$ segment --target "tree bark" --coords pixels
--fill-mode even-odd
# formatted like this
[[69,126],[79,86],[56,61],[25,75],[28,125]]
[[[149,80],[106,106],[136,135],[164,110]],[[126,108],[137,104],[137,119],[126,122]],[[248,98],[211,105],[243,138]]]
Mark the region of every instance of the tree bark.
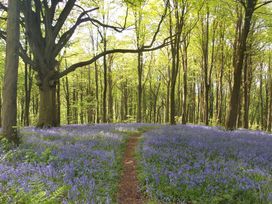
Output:
[[66,114],[67,124],[70,124],[71,122],[71,111],[70,98],[70,94],[69,81],[67,75],[64,80],[65,80],[64,87],[65,94],[66,104]]
[[100,110],[99,95],[99,86],[98,67],[97,63],[95,61],[95,90],[96,106],[96,123],[99,123],[100,121]]
[[143,54],[141,51],[139,54],[138,52],[138,56],[137,60],[138,64],[137,68],[138,72],[138,89],[137,106],[137,121],[138,123],[142,122],[142,94],[143,90],[142,85],[143,67]]
[[[24,120],[23,124],[26,126],[29,126],[30,122],[29,114],[30,106],[31,95],[32,85],[32,81],[33,79],[31,71],[31,67],[26,62],[25,64],[24,83],[25,95],[25,99],[24,116]],[[25,41],[26,46],[25,48],[27,53],[28,51],[28,42],[26,38]]]
[[209,9],[207,8],[206,20],[205,24],[203,21],[202,29],[203,35],[202,33],[203,40],[202,44],[203,58],[204,79],[204,121],[206,125],[209,125],[209,92],[210,88],[209,79],[209,67],[208,69],[209,63]]
[[234,82],[229,105],[229,111],[227,120],[226,125],[226,129],[231,130],[235,129],[236,128],[236,124],[238,112],[238,108],[237,104],[239,103],[240,97],[240,92],[242,73],[244,58],[245,55],[247,38],[250,30],[251,25],[251,21],[254,11],[256,5],[256,1],[252,0],[247,0],[247,4],[244,18],[244,24],[241,37],[239,41],[238,53],[238,57],[234,72]]
[[262,130],[264,127],[264,108],[263,93],[263,74],[262,76],[263,68],[263,63],[261,63],[260,68],[260,76],[259,74],[260,80],[260,85],[259,92],[260,96],[259,94],[260,100],[260,124]]
[[108,122],[112,123],[114,120],[114,114],[113,116],[114,112],[113,95],[113,78],[112,71],[113,59],[113,55],[110,55],[109,57],[108,74],[108,89],[109,87],[108,94]]
[[2,114],[2,93],[0,90],[0,127],[2,127],[2,116],[1,118]]
[[[108,76],[107,59],[106,55],[105,57],[104,55],[103,60],[104,81],[103,98],[103,123],[106,123],[107,121],[107,89],[108,85],[107,80]],[[106,35],[104,31],[104,51],[106,51],[107,47]]]
[[272,120],[272,80],[271,73],[272,69],[271,71],[272,67],[272,57],[270,53],[268,67],[269,76],[268,80],[269,78],[269,103],[268,114],[268,118],[267,131],[271,132]]
[[19,138],[17,132],[17,103],[16,105],[17,99],[17,86],[18,74],[19,52],[19,35],[20,37],[19,19],[20,11],[19,6],[20,2],[17,0],[9,0],[8,3],[9,13],[8,11],[7,30],[7,35],[6,54],[5,73],[4,77],[3,98],[3,110],[2,114],[3,130],[3,135],[11,142],[18,144],[19,142]]
[[46,79],[43,84],[39,87],[40,97],[40,101],[39,118],[38,122],[37,127],[46,128],[54,127],[57,126],[56,109],[56,85],[49,85],[49,83]]
[[244,74],[244,128],[248,129],[249,122],[248,118],[249,112],[248,93],[248,55],[245,56]]
[[187,100],[188,90],[187,86],[188,64],[188,51],[187,53],[188,44],[187,39],[184,39],[183,46],[182,65],[183,63],[183,93],[182,110],[182,124],[186,124],[187,122]]

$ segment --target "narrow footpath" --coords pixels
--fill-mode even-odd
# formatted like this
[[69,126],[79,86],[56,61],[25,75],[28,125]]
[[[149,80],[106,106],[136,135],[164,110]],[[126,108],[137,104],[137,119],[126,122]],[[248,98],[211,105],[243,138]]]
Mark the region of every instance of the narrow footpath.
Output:
[[118,204],[144,204],[143,197],[140,192],[139,187],[139,183],[137,179],[136,164],[135,151],[141,135],[140,133],[135,133],[129,137],[125,151],[123,161],[123,171],[121,177],[118,194]]

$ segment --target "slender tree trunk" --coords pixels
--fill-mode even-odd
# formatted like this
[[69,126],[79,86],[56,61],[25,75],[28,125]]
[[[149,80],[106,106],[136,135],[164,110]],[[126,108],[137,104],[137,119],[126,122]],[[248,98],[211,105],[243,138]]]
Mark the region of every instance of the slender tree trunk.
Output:
[[192,102],[191,106],[192,108],[192,114],[191,112],[192,116],[190,117],[192,117],[190,122],[195,123],[197,123],[197,116],[196,118],[197,112],[196,97],[196,86],[195,82],[192,82],[192,92],[191,90],[192,96],[192,100],[191,98]]
[[170,84],[168,81],[167,85],[167,89],[166,102],[165,118],[165,123],[169,123],[169,111],[170,107],[169,109],[170,105]]
[[83,93],[83,89],[81,86],[80,95],[80,123],[83,124],[84,124],[84,113],[85,113],[84,109],[84,105],[82,104],[84,104]]
[[268,120],[267,129],[270,133],[271,132],[272,120],[272,82],[271,73],[272,69],[271,71],[272,67],[272,57],[270,53],[269,60],[269,65],[268,69],[269,75],[268,74],[269,78],[269,103],[268,116]]
[[20,2],[17,0],[9,0],[8,5],[9,13],[8,11],[7,30],[7,35],[6,54],[5,73],[4,77],[3,98],[3,113],[2,111],[3,135],[11,142],[18,144],[19,142],[19,138],[17,134],[17,103],[16,105],[17,99],[17,86],[18,74],[19,52],[19,34],[20,36],[19,19],[20,11],[19,6]]
[[66,76],[64,80],[65,80],[64,91],[65,91],[66,107],[66,114],[67,124],[70,124],[71,122],[71,110],[70,99],[70,95],[69,80],[67,76]]
[[187,122],[187,97],[188,93],[187,86],[187,79],[188,61],[188,54],[187,52],[188,44],[187,40],[184,39],[183,46],[182,65],[183,63],[183,94],[182,111],[182,124],[186,124]]
[[[60,90],[61,92],[60,87],[60,81],[59,79],[56,83],[56,104],[57,102],[56,107],[56,126],[60,126],[61,122],[61,95]],[[59,66],[58,67],[57,66],[58,72],[60,67]]]
[[158,97],[161,85],[160,81],[155,90],[155,92],[153,92],[153,100],[154,104],[153,111],[153,122],[156,123],[157,115],[158,114],[157,111],[157,107]]
[[[175,124],[176,124],[175,118],[176,112],[175,98],[175,94],[176,80],[173,78],[171,81],[170,96],[170,124],[174,125]],[[175,75],[175,72],[173,72],[171,73]],[[175,69],[174,67],[171,69]]]
[[113,61],[113,57],[112,54],[109,58],[108,73],[108,85],[109,89],[108,94],[108,122],[113,122],[113,112],[114,114],[113,105],[113,87],[112,70]]
[[245,57],[244,74],[244,128],[248,129],[249,125],[248,123],[249,123],[248,117],[249,113],[248,94],[248,55],[247,53]]
[[202,29],[203,36],[202,37],[202,43],[203,61],[204,79],[204,121],[206,125],[209,125],[209,93],[210,89],[209,78],[209,16],[210,16],[209,12],[209,8],[207,8],[206,21],[207,22],[203,22]]
[[240,97],[240,90],[242,74],[243,65],[245,52],[246,50],[246,43],[249,32],[250,31],[251,21],[253,15],[256,2],[252,0],[247,0],[247,8],[245,12],[244,24],[240,41],[239,40],[238,57],[237,64],[236,64],[234,72],[234,82],[229,105],[229,111],[227,120],[226,125],[226,129],[231,130],[235,129],[236,128],[236,124],[238,112],[238,108],[237,104],[239,103]]
[[25,98],[23,95],[20,100],[18,101],[20,101],[19,104],[21,106],[19,110],[18,111],[17,116],[18,114],[17,119],[17,121],[21,121],[19,123],[19,125],[23,125],[24,123],[24,115],[25,115],[24,113],[25,109],[24,111],[25,103]]
[[124,83],[123,90],[123,99],[124,103],[120,105],[122,106],[120,107],[123,107],[124,111],[124,120],[127,120],[128,118],[128,105],[129,107],[128,102],[128,83],[127,78]]
[[[107,59],[106,55],[105,57],[104,55],[103,60],[104,82],[103,86],[104,84],[103,95],[103,122],[106,123],[107,121],[107,89],[108,85],[107,80],[108,76]],[[106,38],[104,35],[104,51],[106,51],[107,47]]]
[[208,92],[209,96],[208,119],[208,124],[211,117],[211,119],[213,118],[214,110],[214,93],[213,89],[212,76],[213,70],[215,66],[215,43],[216,39],[217,23],[216,21],[213,22],[212,31],[212,40],[211,55],[211,59],[209,72],[209,76],[208,80],[209,84],[209,90]]
[[263,94],[263,74],[262,76],[263,68],[263,63],[261,63],[260,68],[260,85],[259,92],[260,96],[259,94],[260,100],[260,124],[262,130],[264,127],[264,109]]
[[89,124],[95,121],[94,119],[93,121],[93,116],[94,116],[93,112],[93,108],[91,104],[93,96],[93,94],[91,84],[91,68],[89,64],[88,67],[88,73],[87,71],[88,79],[87,94],[86,92],[87,96],[87,100],[86,98],[88,105],[86,109],[87,119],[87,123],[89,123]]
[[78,103],[77,105],[78,99],[78,94],[74,86],[73,90],[72,99],[73,103],[73,107],[72,110],[73,108],[72,114],[73,122],[74,124],[78,124]]
[[99,84],[98,71],[98,67],[96,61],[95,63],[95,90],[96,106],[96,123],[99,123],[100,121],[100,110],[99,95]]
[[268,79],[264,80],[266,81],[265,86],[265,104],[264,119],[264,125],[263,130],[267,130],[268,118],[269,118],[268,113],[269,97],[269,83]]
[[[33,76],[32,78],[31,68],[26,62],[25,65],[25,72],[24,79],[25,97],[25,102],[24,113],[25,111],[24,118],[24,124],[25,126],[29,126],[30,124],[29,111],[30,113],[30,106],[31,96],[32,84]],[[28,42],[29,41],[25,40],[26,48],[25,48],[27,53],[28,51]]]
[[[184,18],[185,6],[184,8],[183,6],[181,11],[179,11],[179,2],[174,2],[174,10],[175,18],[176,22],[174,26],[172,17],[171,13],[169,19],[170,20],[169,25],[170,23],[170,36],[173,36],[173,32],[178,33],[172,40],[171,45],[171,52],[172,62],[171,73],[170,94],[170,124],[172,125],[176,124],[175,118],[176,114],[176,108],[175,93],[177,77],[179,73],[180,59],[180,52],[181,34],[183,29],[184,23]],[[171,7],[170,5],[169,3],[169,7]]]
[[2,91],[0,91],[0,127],[2,127],[2,116],[1,118],[2,114]]
[[138,74],[138,95],[137,100],[138,98],[137,105],[137,121],[138,123],[142,122],[142,94],[143,90],[142,85],[143,66],[143,53],[141,52],[139,53],[138,54],[138,68],[137,66]]
[[144,110],[142,114],[142,122],[146,122],[147,120],[146,121],[146,116],[147,102],[147,95],[145,89],[143,89],[143,94],[142,98],[143,104],[143,108],[142,109]]

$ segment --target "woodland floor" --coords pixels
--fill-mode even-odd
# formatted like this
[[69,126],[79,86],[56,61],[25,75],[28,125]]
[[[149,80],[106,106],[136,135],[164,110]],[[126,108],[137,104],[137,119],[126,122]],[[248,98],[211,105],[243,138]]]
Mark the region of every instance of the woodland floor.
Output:
[[48,129],[39,129],[28,127],[21,129],[22,143],[18,148],[12,148],[8,146],[6,140],[0,140],[0,204],[17,203],[37,204],[54,203],[116,203],[120,204],[169,203],[188,203],[204,204],[237,203],[243,204],[254,203],[272,204],[272,161],[272,135],[264,132],[247,130],[223,131],[220,128],[196,125],[179,125],[173,126],[163,125],[153,126],[149,124],[98,124],[94,125],[69,125],[61,127]]
[[139,183],[137,178],[136,165],[135,150],[137,146],[139,139],[141,135],[140,133],[134,133],[128,140],[125,150],[123,161],[123,171],[121,176],[121,180],[119,185],[118,198],[118,203],[123,204],[143,204],[144,202],[143,196],[142,196],[140,192]]

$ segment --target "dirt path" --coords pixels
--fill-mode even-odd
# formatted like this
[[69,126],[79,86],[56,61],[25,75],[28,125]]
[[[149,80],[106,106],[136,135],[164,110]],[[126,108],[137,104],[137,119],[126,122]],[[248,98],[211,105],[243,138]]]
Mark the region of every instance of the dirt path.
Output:
[[119,185],[118,198],[118,204],[144,204],[143,198],[139,191],[139,184],[137,179],[136,168],[136,159],[134,156],[136,147],[137,147],[138,142],[141,135],[140,133],[136,133],[131,136],[130,137],[127,143],[123,160],[123,170],[120,183]]

